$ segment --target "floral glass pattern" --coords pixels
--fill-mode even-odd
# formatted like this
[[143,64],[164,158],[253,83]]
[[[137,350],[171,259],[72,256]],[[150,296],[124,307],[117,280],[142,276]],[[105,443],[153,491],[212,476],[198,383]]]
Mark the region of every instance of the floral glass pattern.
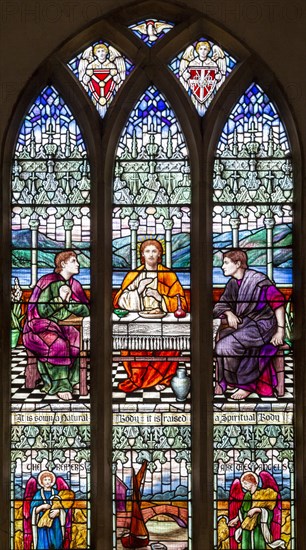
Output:
[[113,187],[113,297],[114,304],[113,323],[113,474],[115,539],[113,549],[138,547],[149,544],[178,549],[191,548],[191,440],[190,381],[190,254],[191,190],[189,156],[182,130],[167,99],[152,85],[140,98],[130,115],[119,141],[116,157]]
[[292,213],[293,185],[290,149],[286,132],[275,107],[260,86],[254,83],[246,91],[237,103],[224,126],[217,148],[214,166],[213,191],[213,284],[215,349],[214,408],[215,498],[214,506],[215,514],[216,549],[223,543],[229,548],[263,548],[270,544],[275,548],[291,548],[294,544],[294,387],[292,345],[293,323],[292,296]]
[[38,549],[89,547],[90,522],[90,406],[88,393],[90,341],[90,172],[86,148],[78,125],[69,108],[54,87],[48,86],[37,97],[24,119],[19,132],[14,157],[11,186],[12,228],[12,283],[11,446],[11,503],[12,507],[11,548]]

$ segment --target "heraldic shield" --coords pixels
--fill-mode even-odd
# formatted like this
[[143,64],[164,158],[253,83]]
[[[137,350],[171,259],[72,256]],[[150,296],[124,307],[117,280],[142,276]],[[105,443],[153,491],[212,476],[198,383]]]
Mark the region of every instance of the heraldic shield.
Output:
[[217,69],[210,67],[204,67],[190,66],[189,68],[190,78],[189,82],[191,91],[195,97],[200,103],[204,103],[210,97],[214,90],[216,86],[216,77]]
[[113,92],[115,88],[115,82],[111,73],[113,69],[102,68],[104,69],[94,69],[89,82],[89,88],[93,95],[95,99],[100,105],[104,106],[111,97]]

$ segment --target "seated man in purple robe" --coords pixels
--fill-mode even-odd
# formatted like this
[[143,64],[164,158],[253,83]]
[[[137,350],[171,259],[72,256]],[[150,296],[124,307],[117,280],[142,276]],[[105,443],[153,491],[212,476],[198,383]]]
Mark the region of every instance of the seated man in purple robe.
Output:
[[224,253],[222,268],[225,276],[231,277],[219,301],[214,308],[214,317],[224,319],[226,327],[220,331],[220,336],[215,349],[217,360],[217,380],[215,390],[215,394],[221,394],[230,386],[236,388],[231,398],[238,400],[246,398],[250,393],[254,392],[260,395],[271,396],[276,385],[276,376],[271,359],[277,352],[278,346],[283,344],[285,332],[285,320],[284,297],[267,276],[254,270],[248,269],[246,253],[239,249],[232,249]]
[[80,283],[72,277],[79,273],[79,265],[75,251],[70,250],[58,253],[55,257],[55,269],[53,273],[41,277],[34,288],[28,304],[26,321],[23,332],[23,342],[26,348],[32,352],[38,359],[38,369],[44,384],[42,391],[51,395],[56,395],[63,400],[71,400],[73,388],[77,389],[79,382],[80,331],[73,326],[59,324],[59,322],[65,320],[72,314],[83,317],[89,316],[88,300]]

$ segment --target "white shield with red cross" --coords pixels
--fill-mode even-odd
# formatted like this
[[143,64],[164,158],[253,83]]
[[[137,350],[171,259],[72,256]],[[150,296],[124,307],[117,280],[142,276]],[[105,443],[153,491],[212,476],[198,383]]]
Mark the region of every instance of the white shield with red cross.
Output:
[[200,103],[204,103],[212,94],[216,86],[216,77],[217,69],[207,66],[208,67],[189,66],[188,70],[190,74],[189,82],[191,91],[195,97]]
[[115,83],[110,69],[102,68],[100,69],[94,69],[89,84],[89,88],[91,91],[93,96],[98,103],[103,106],[108,102],[112,95],[115,87]]

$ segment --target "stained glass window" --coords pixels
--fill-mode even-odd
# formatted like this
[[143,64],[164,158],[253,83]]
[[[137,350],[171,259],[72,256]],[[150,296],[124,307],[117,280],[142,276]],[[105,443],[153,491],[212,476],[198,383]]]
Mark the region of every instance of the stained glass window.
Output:
[[[216,41],[202,35],[200,15],[194,43],[186,42],[188,24],[178,12],[160,13],[165,19],[144,19],[133,6],[115,22],[113,16],[104,21],[109,32],[113,26],[115,46],[96,38],[96,28],[86,31],[87,45],[67,64],[67,44],[57,55],[47,82],[60,78],[63,98],[51,84],[41,91],[22,120],[13,153],[11,181],[11,388],[10,539],[10,550],[56,550],[104,546],[116,550],[140,547],[155,550],[185,550],[205,545],[214,533],[213,549],[296,548],[295,525],[295,386],[293,352],[293,287],[292,264],[293,184],[291,150],[287,132],[276,107],[257,82],[248,87],[227,117],[215,151],[211,187],[204,185],[212,153],[201,159],[202,151],[213,151],[206,125],[199,132],[183,114],[188,94],[200,117],[211,108],[211,122],[218,124],[219,116],[212,102],[216,95],[230,93],[230,73],[239,87],[248,55],[243,47],[230,54]],[[95,321],[95,408],[93,417],[90,400],[90,326],[91,280],[96,283],[98,306]],[[214,347],[204,350],[210,319],[206,308],[211,291],[214,305]],[[69,105],[65,101],[68,81],[83,90],[76,102],[85,108],[77,119],[73,96]],[[97,167],[95,222],[91,228],[91,165]],[[212,233],[213,265],[209,265],[203,254]],[[156,67],[161,68],[162,91],[155,86]],[[137,43],[141,51],[130,61],[126,55]],[[85,139],[94,137],[96,149],[87,150]],[[94,469],[94,497],[91,501],[91,463]],[[112,271],[107,257],[112,234]],[[205,384],[210,363],[214,378]],[[170,63],[167,51],[180,51]],[[112,317],[102,318],[112,302]],[[97,136],[90,134],[102,117]],[[168,21],[173,13],[181,28]],[[128,80],[135,63],[132,90]],[[212,272],[213,289],[201,281],[208,281]],[[213,494],[200,510],[198,503]],[[170,90],[176,95],[173,112]],[[191,285],[194,306],[191,319]],[[191,279],[191,248],[194,268]],[[99,154],[98,142],[106,146]],[[107,355],[112,337],[112,355]]]
[[113,188],[113,284],[114,290],[113,337],[113,468],[114,549],[160,544],[160,548],[191,548],[191,460],[190,381],[190,206],[191,194],[189,156],[179,123],[167,100],[155,87],[151,86],[140,98],[130,115],[119,141],[116,157]]
[[147,19],[143,21],[138,22],[129,26],[129,27],[137,37],[141,39],[147,46],[152,47],[157,41],[165,36],[174,26],[174,24],[166,21],[156,19]]
[[90,411],[88,383],[90,340],[89,302],[90,298],[90,175],[86,149],[79,126],[65,102],[54,88],[49,86],[41,92],[24,118],[18,137],[14,158],[12,178],[12,257],[11,334],[12,357],[11,394],[12,429],[11,442],[11,549],[52,548],[89,548],[90,446]]
[[215,548],[226,541],[230,548],[263,548],[270,542],[274,548],[294,548],[294,447],[293,406],[294,388],[292,346],[293,317],[292,304],[292,197],[293,187],[290,151],[286,132],[275,107],[258,84],[252,84],[238,101],[224,127],[218,144],[214,167],[213,194],[213,238],[214,248],[213,281],[215,345],[214,416],[215,484]]
[[206,38],[200,38],[177,55],[170,63],[170,68],[178,78],[180,82],[187,92],[196,108],[200,116],[204,115],[213,98],[237,63],[235,59],[224,50],[221,46]]
[[96,107],[101,117],[104,117],[109,106],[117,92],[133,68],[132,63],[113,46],[104,41],[100,41],[92,44],[77,56],[70,61],[68,65],[82,85]]

